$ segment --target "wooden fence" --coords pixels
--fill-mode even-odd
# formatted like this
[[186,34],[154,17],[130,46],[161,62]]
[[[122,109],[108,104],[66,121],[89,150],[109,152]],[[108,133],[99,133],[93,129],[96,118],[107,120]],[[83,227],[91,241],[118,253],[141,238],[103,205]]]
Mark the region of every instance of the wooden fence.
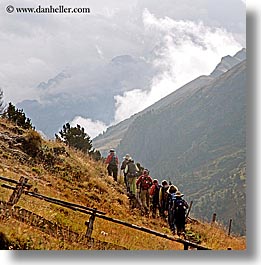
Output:
[[91,240],[92,233],[94,225],[95,219],[99,218],[131,228],[137,230],[157,236],[162,238],[180,243],[184,245],[184,250],[188,250],[190,246],[191,247],[198,250],[211,250],[211,249],[195,243],[190,241],[179,238],[175,238],[166,234],[161,233],[157,231],[153,230],[133,224],[117,219],[107,216],[105,212],[100,211],[95,208],[92,208],[61,200],[54,198],[49,197],[38,193],[39,192],[31,192],[29,191],[32,185],[28,184],[28,178],[21,177],[19,181],[14,180],[6,177],[0,176],[0,180],[6,181],[13,184],[16,184],[16,187],[5,184],[0,185],[4,188],[7,188],[13,190],[13,192],[10,197],[6,205],[12,206],[17,203],[22,194],[30,196],[64,207],[68,208],[74,211],[78,211],[82,213],[90,215],[89,220],[85,222],[87,229],[85,237],[89,240]]

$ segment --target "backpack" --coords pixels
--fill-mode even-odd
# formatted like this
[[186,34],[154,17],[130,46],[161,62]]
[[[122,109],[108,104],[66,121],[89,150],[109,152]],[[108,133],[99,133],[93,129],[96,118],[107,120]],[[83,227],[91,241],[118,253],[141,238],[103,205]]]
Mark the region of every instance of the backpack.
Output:
[[128,174],[127,172],[128,177],[133,178],[133,177],[137,177],[138,175],[137,169],[135,164],[133,162],[129,162],[131,163],[128,163]]
[[161,186],[158,184],[153,184],[152,187],[154,186],[154,187],[153,191],[152,189],[150,195],[154,197],[155,196],[159,197],[159,193],[160,189]]
[[155,184],[157,185],[153,184],[155,185],[154,194],[155,195],[157,195],[158,197],[160,189],[161,188],[159,184]]
[[176,215],[185,215],[186,211],[185,201],[181,198],[176,198],[174,202],[174,210]]
[[109,163],[110,166],[116,166],[117,165],[116,161],[116,157],[114,154],[111,158],[111,159]]
[[124,170],[126,167],[127,161],[125,159],[122,163],[121,168],[121,170]]
[[168,203],[169,209],[174,209],[174,205],[176,198],[175,193],[169,193]]
[[168,200],[168,192],[167,191],[169,187],[168,186],[166,187],[162,186],[161,190],[162,188],[162,200],[165,204]]
[[147,190],[152,186],[152,182],[150,177],[148,176],[142,176],[141,183],[140,183],[142,191],[143,190]]

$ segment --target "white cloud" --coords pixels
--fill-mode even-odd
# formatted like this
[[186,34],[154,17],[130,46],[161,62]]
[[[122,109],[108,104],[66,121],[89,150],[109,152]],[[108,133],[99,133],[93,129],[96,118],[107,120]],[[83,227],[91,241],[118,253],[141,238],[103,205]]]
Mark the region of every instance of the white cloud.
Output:
[[91,138],[92,139],[98,135],[99,134],[106,130],[107,127],[103,122],[99,121],[94,121],[88,118],[77,116],[70,123],[73,127],[77,125],[78,124],[82,127],[83,127],[85,131]]
[[114,123],[115,124],[121,121],[142,110],[147,107],[148,107],[146,100],[146,98],[147,92],[140,89],[135,89],[130,91],[124,92],[123,96],[118,95],[114,97],[115,99],[115,115],[113,124]]
[[207,27],[201,22],[197,23],[190,21],[176,21],[169,18],[157,18],[146,9],[143,15],[144,27],[153,34],[157,34],[162,40],[161,46],[156,52],[157,56],[155,57],[154,64],[161,67],[162,72],[153,78],[150,90],[146,91],[136,89],[124,93],[115,97],[116,104],[115,119],[115,123],[119,122],[142,110],[189,82],[201,75],[207,75],[211,73],[220,60],[222,56],[228,55],[234,55],[238,50],[242,48],[240,44],[234,39],[233,35],[224,29]]

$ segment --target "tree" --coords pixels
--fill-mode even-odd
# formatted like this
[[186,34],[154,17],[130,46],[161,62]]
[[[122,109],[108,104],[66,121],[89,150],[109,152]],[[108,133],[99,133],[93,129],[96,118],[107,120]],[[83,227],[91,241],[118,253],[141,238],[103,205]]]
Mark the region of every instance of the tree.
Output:
[[60,136],[59,137],[56,133],[55,135],[56,139],[62,141],[67,145],[71,147],[73,147],[86,153],[87,153],[91,152],[92,146],[92,141],[88,135],[88,134],[84,132],[84,128],[82,128],[78,123],[76,127],[71,127],[70,123],[66,123],[63,127],[61,131],[59,132]]
[[15,123],[19,126],[25,129],[33,129],[33,127],[30,119],[26,117],[26,116],[22,109],[16,109],[14,105],[10,102],[7,108],[4,112],[3,116],[9,120]]

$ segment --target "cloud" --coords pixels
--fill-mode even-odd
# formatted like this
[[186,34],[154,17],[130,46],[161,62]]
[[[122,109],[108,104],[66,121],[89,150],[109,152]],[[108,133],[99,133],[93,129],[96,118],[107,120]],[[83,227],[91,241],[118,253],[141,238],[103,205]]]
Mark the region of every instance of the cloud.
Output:
[[[107,87],[102,85],[97,89],[93,84],[98,80],[106,77],[100,75],[101,71],[94,69],[100,69],[114,57],[127,54],[137,58],[148,58],[160,72],[151,79],[149,89],[133,84],[133,88],[124,86],[115,97],[115,110],[114,123],[122,120],[143,109],[199,75],[211,72],[222,56],[235,53],[241,47],[234,39],[245,41],[244,28],[243,5],[239,0],[224,1],[197,0],[191,6],[191,0],[166,0],[159,4],[157,0],[131,0],[127,1],[117,0],[91,0],[87,2],[83,0],[74,1],[48,0],[44,1],[40,0],[13,1],[1,0],[0,21],[1,26],[0,33],[1,44],[0,57],[0,85],[3,89],[5,98],[15,103],[28,99],[36,99],[43,103],[45,98],[53,98],[64,93],[75,100],[94,97],[95,91],[101,95],[108,92],[104,89],[114,89],[113,85]],[[75,15],[65,14],[6,14],[5,7],[10,4],[17,6],[33,7],[42,6],[53,6],[90,7],[91,13],[87,15],[79,14]],[[71,76],[43,91],[36,87],[42,82],[46,82],[65,70]],[[88,123],[99,124],[93,119],[87,119]]]
[[77,116],[70,122],[71,126],[75,126],[78,124],[83,127],[85,131],[91,138],[92,139],[98,135],[99,134],[106,130],[107,127],[103,122],[99,121],[94,121],[88,118]]
[[[141,111],[172,92],[201,75],[208,75],[211,73],[222,57],[229,54],[234,55],[238,50],[242,48],[240,44],[235,40],[232,34],[221,28],[208,27],[201,22],[183,21],[176,21],[169,18],[157,18],[147,10],[144,10],[143,17],[144,25],[148,34],[153,34],[158,36],[158,47],[154,51],[154,58],[153,62],[155,66],[161,69],[160,73],[153,77],[151,81],[151,85],[149,90],[135,89],[129,91],[125,91],[122,95],[117,95],[114,97],[115,101],[115,114],[113,123],[109,125],[115,124],[123,120],[128,118],[132,115]],[[104,131],[105,125],[102,129]]]
[[[135,41],[127,39],[129,32],[121,30],[126,24],[122,17],[123,12],[135,4],[131,2],[123,4],[120,0],[106,1],[96,1],[92,0],[87,2],[82,0],[78,1],[66,1],[48,0],[43,2],[38,0],[32,1],[9,1],[5,0],[1,1],[0,18],[0,23],[2,26],[0,30],[1,47],[0,54],[1,59],[0,66],[0,83],[4,90],[4,94],[7,100],[15,103],[27,99],[38,99],[40,95],[36,88],[38,84],[51,78],[65,69],[69,68],[72,72],[76,69],[83,68],[88,70],[93,67],[98,65],[102,60],[107,61],[116,55],[124,54],[132,49],[137,50],[139,46],[132,43]],[[40,5],[45,7],[62,5],[72,7],[91,7],[91,14],[8,14],[4,8],[10,4],[16,7],[37,7]],[[76,86],[72,86],[67,88],[72,94]],[[85,71],[85,79],[80,80],[82,84],[86,81],[87,75]],[[76,74],[72,81],[77,82],[78,75]],[[122,20],[122,22],[116,24],[116,20]],[[132,29],[139,28],[136,24]],[[64,89],[61,85],[58,89]],[[121,14],[116,14],[120,10]],[[34,57],[34,61],[29,59]]]
[[238,50],[242,48],[240,44],[235,40],[232,34],[221,28],[208,27],[201,22],[183,21],[178,21],[168,18],[157,18],[145,8],[143,15],[144,27],[153,34],[158,34],[159,41],[161,45],[155,52],[155,58],[153,63],[158,66],[163,70],[153,78],[149,92],[136,89],[126,92],[122,95],[115,96],[116,107],[115,116],[115,123],[119,122],[144,109],[189,82],[201,75],[206,75],[210,74],[223,56],[228,55],[234,55]]
[[146,100],[146,95],[149,93],[140,89],[136,89],[129,91],[125,92],[122,96],[118,95],[114,97],[115,101],[115,115],[113,124],[115,124],[123,120],[128,118],[135,113],[136,113],[142,110],[147,107],[148,107]]
[[[71,83],[87,83],[86,72],[91,68],[118,55],[129,54],[139,57],[145,56],[155,45],[155,41],[161,36],[165,36],[163,27],[167,25],[167,31],[173,27],[169,19],[163,18],[168,14],[169,16],[190,19],[208,18],[209,23],[220,23],[226,21],[228,25],[238,25],[238,8],[233,0],[233,8],[232,13],[228,1],[222,1],[222,10],[216,8],[220,1],[199,1],[193,1],[193,6],[189,0],[178,1],[174,0],[166,0],[160,6],[156,0],[125,1],[117,0],[91,0],[87,2],[83,0],[74,1],[70,0],[65,1],[51,0],[42,1],[38,0],[31,0],[23,1],[13,0],[11,4],[17,7],[57,6],[61,5],[75,7],[90,7],[91,13],[87,15],[81,14],[7,14],[4,7],[10,4],[9,0],[1,0],[0,21],[1,27],[0,32],[1,44],[0,83],[4,90],[4,96],[15,103],[27,99],[39,99],[39,93],[36,88],[39,83],[48,80],[65,69],[69,68],[73,71],[83,68],[86,70],[79,82],[79,74],[72,75]],[[163,19],[157,19],[148,12],[143,12],[145,6]],[[230,15],[221,19],[217,17],[221,11],[230,11]],[[212,15],[215,7],[218,13],[212,18],[208,13]],[[68,90],[73,91],[75,86],[69,87],[70,83],[68,79]],[[30,62],[30,57],[42,63]],[[241,32],[237,28],[238,39]],[[60,85],[59,89],[65,89]]]

